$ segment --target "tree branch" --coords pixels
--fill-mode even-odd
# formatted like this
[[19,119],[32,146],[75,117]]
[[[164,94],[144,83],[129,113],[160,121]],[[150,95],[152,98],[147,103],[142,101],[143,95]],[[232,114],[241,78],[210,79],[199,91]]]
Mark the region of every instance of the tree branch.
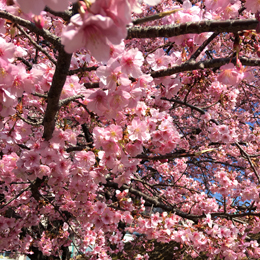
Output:
[[124,190],[128,189],[129,192],[139,197],[143,197],[143,198],[145,201],[150,203],[156,207],[162,208],[164,210],[168,212],[172,212],[181,217],[192,220],[196,222],[198,221],[198,218],[199,216],[191,214],[186,213],[177,209],[173,206],[167,205],[162,202],[156,197],[151,197],[143,192],[125,184],[124,184],[119,188],[117,183],[109,182],[109,181],[103,186],[110,187],[111,187],[115,189]]
[[138,25],[146,22],[157,20],[169,15],[170,15],[181,10],[183,10],[183,8],[177,8],[172,10],[159,13],[158,13],[154,15],[144,17],[133,20],[132,22],[134,25]]
[[67,10],[63,12],[56,12],[52,10],[48,7],[45,7],[44,11],[45,9],[45,11],[50,13],[51,14],[61,18],[65,21],[69,21],[71,17],[73,14],[73,12],[68,10]]
[[128,29],[128,34],[127,39],[138,38],[143,38],[170,37],[193,33],[194,34],[199,34],[205,32],[215,32],[219,33],[226,32],[236,32],[246,30],[255,30],[258,23],[257,19],[247,19],[245,20],[229,20],[223,21],[209,20],[197,22],[181,23],[183,24],[164,26],[156,26],[152,27],[152,26],[144,28],[142,27],[133,27]]
[[56,69],[53,77],[52,84],[51,86],[48,94],[48,98],[47,102],[48,102],[43,122],[44,127],[44,131],[43,138],[46,140],[50,140],[52,137],[53,132],[55,128],[55,117],[60,107],[59,105],[59,101],[62,90],[66,80],[68,70],[70,65],[71,59],[72,54],[67,54],[62,48],[59,52]]
[[[236,59],[235,57],[233,58],[223,58],[208,60],[196,62],[194,60],[190,60],[180,65],[177,65],[172,67],[168,69],[156,71],[152,72],[151,75],[154,79],[155,78],[167,76],[178,73],[183,72],[195,70],[218,68],[226,64],[231,63],[236,64]],[[247,66],[252,66],[252,67],[256,66],[260,66],[260,59],[249,59],[245,57],[240,57],[242,58],[239,58],[242,65]]]
[[[259,184],[260,182],[260,177],[255,167],[254,166],[250,157],[251,157],[241,146],[238,142],[235,142],[235,144],[238,148],[239,149],[242,156],[243,157],[248,161],[258,181]],[[177,103],[182,104],[186,106],[191,108],[192,109],[197,111],[202,114],[205,114],[205,111],[202,109],[187,103],[179,100],[174,99],[170,99],[162,98],[160,99],[171,101]],[[149,158],[146,159],[155,160],[153,159],[154,157],[157,161],[159,157],[161,157],[162,156],[157,156],[150,158],[148,156],[145,156]],[[215,123],[216,125],[220,125],[219,124],[215,119],[211,119],[211,121]],[[138,155],[137,159],[138,158],[140,158],[139,156],[144,156],[142,155]],[[177,156],[178,155],[173,154],[173,156]],[[167,158],[161,158],[164,159],[169,159]],[[183,157],[187,157],[189,156],[185,156]],[[176,157],[178,158],[180,157]]]
[[31,185],[29,185],[29,186],[22,190],[14,197],[7,202],[3,205],[0,206],[0,210],[1,209],[8,205],[13,201],[17,199],[19,197],[26,191],[28,191],[31,187]]
[[84,95],[74,95],[76,96],[72,96],[62,100],[59,102],[59,107],[65,106],[66,105],[72,101],[77,100],[75,99],[80,99],[84,98]]
[[213,151],[216,149],[207,149],[205,150],[192,153],[171,153],[163,155],[153,156],[144,155],[142,154],[138,155],[135,157],[133,158],[148,160],[157,160],[174,159],[179,158],[192,157],[199,156],[204,153]]
[[40,50],[43,54],[45,54],[48,59],[54,64],[56,65],[56,60],[52,58],[46,50],[45,50],[30,37],[23,29],[24,28],[20,28],[22,27],[18,25],[15,26],[26,36],[36,49]]
[[211,41],[215,38],[216,38],[219,33],[218,32],[214,32],[208,39],[204,41],[202,45],[191,55],[190,60],[196,60],[196,59],[202,52]]
[[23,63],[27,66],[29,70],[31,70],[33,65],[25,59],[21,57],[17,57],[17,60],[23,61],[21,62]]
[[84,86],[87,88],[85,89],[99,88],[99,82],[92,82],[94,83],[89,82],[88,83],[84,83]]
[[97,66],[93,66],[91,67],[83,67],[73,70],[69,70],[67,74],[69,75],[73,75],[79,73],[87,72],[90,71],[97,70],[98,67]]
[[58,50],[62,48],[61,41],[60,43],[60,39],[58,36],[54,35],[47,30],[45,29],[40,29],[33,24],[33,23],[29,21],[13,15],[5,11],[0,10],[0,18],[2,18],[7,19],[16,24],[18,24],[41,36],[46,40],[53,44]]

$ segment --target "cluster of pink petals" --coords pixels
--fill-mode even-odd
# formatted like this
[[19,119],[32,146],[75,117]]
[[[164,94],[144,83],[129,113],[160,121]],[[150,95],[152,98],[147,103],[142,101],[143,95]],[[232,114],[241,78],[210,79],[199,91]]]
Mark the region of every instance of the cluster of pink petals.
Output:
[[241,82],[241,81],[244,77],[244,73],[242,71],[238,70],[236,66],[232,63],[228,63],[230,64],[226,64],[220,67],[221,72],[218,77],[218,81],[226,85],[236,85]]
[[231,131],[228,126],[224,125],[218,125],[216,126],[210,127],[210,132],[211,132],[209,136],[212,142],[218,142],[229,143],[236,140],[237,137],[233,129]]
[[70,23],[65,29],[62,34],[62,44],[64,44],[66,52],[71,53],[83,47],[89,50],[94,57],[99,61],[107,61],[110,57],[110,44],[119,44],[126,36],[126,31],[119,30],[115,30],[116,26],[112,18],[98,14],[85,13],[84,18],[79,14],[74,15],[71,19]]
[[165,51],[164,53],[163,49],[158,49],[153,53],[148,55],[146,59],[148,63],[149,64],[150,64],[152,69],[156,71],[157,70],[165,69],[168,68],[169,64],[171,63],[171,59],[170,56],[165,56]]
[[260,11],[260,2],[257,0],[246,0],[245,4],[245,8],[246,7],[248,11],[251,11],[255,13],[258,11]]
[[39,0],[35,1],[27,0],[17,0],[17,1],[21,8],[23,12],[27,13],[40,14],[41,11],[44,10],[44,7],[47,6],[53,10],[54,11],[65,11],[68,7],[71,1],[67,0]]

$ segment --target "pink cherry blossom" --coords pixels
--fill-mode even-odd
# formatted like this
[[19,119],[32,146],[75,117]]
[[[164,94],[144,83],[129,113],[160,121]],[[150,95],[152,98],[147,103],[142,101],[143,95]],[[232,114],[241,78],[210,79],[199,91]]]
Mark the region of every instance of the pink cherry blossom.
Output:
[[98,91],[94,91],[94,93],[90,95],[89,96],[90,102],[88,102],[88,108],[98,114],[101,115],[108,109],[107,104],[107,96],[105,92],[101,90],[96,90]]
[[115,26],[114,22],[110,17],[106,17],[98,14],[93,16],[91,13],[86,13],[84,16],[84,21],[79,14],[74,15],[71,19],[70,23],[65,29],[62,34],[62,44],[64,44],[66,52],[71,53],[79,49],[84,47],[88,49],[95,58],[100,61],[107,61],[110,56],[110,44],[118,44],[126,37],[126,33],[119,30],[114,30]]
[[76,152],[75,158],[75,162],[76,162],[78,167],[82,167],[87,170],[89,170],[91,166],[93,166],[95,162],[95,157],[94,153],[90,151],[86,152],[87,151],[82,151],[77,153]]
[[246,0],[245,5],[245,6],[247,9],[252,11],[256,13],[258,11],[260,11],[260,4],[258,0]]
[[165,56],[165,52],[161,49],[157,49],[154,53],[148,55],[146,59],[149,64],[150,64],[152,69],[156,71],[157,70],[166,69],[171,62],[171,60],[170,56]]
[[67,9],[69,5],[70,1],[66,0],[40,0],[36,2],[34,2],[27,0],[17,0],[21,8],[25,13],[29,13],[40,14],[40,13],[44,8],[46,5],[50,8],[55,11],[63,11]]
[[140,119],[133,119],[133,120],[129,126],[128,125],[127,130],[129,134],[129,139],[133,141],[138,140],[144,141],[148,141],[150,138],[150,136],[148,126],[146,122],[144,121],[140,121]]
[[222,70],[218,77],[218,80],[223,84],[230,85],[234,85],[239,83],[243,78],[243,73],[242,73],[239,71],[237,69],[234,65],[235,64],[230,63],[225,65],[224,65],[219,68]]
[[14,54],[16,49],[15,48],[14,44],[10,43],[8,43],[2,38],[0,38],[0,58],[12,62],[14,61]]
[[142,75],[141,66],[144,60],[142,53],[135,48],[128,51],[125,51],[122,55],[120,63],[122,72],[133,77],[139,77]]

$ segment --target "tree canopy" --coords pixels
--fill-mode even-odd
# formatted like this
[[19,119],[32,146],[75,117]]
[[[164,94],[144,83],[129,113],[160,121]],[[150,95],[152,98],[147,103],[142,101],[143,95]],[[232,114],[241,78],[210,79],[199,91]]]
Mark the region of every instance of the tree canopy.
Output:
[[[260,229],[260,122],[259,117],[260,83],[260,45],[259,41],[260,23],[260,4],[258,0],[93,0],[70,1],[66,0],[0,0],[0,252],[9,251],[26,255],[33,260],[57,259],[68,260],[71,256],[71,245],[85,259],[163,259],[260,259],[259,237]],[[130,234],[133,241],[125,243],[126,236]]]

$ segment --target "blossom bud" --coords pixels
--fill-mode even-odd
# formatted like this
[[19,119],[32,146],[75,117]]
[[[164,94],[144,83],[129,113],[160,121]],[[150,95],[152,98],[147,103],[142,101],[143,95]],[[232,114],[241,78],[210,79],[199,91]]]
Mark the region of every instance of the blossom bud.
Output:
[[85,2],[81,1],[79,1],[78,4],[78,11],[82,19],[83,19],[86,12],[88,8]]
[[33,18],[33,22],[35,23],[36,27],[40,28],[38,29],[43,29],[45,21],[42,15],[35,15]]
[[236,60],[236,66],[238,70],[241,70],[242,68],[242,64],[240,60],[239,59],[238,57]]

